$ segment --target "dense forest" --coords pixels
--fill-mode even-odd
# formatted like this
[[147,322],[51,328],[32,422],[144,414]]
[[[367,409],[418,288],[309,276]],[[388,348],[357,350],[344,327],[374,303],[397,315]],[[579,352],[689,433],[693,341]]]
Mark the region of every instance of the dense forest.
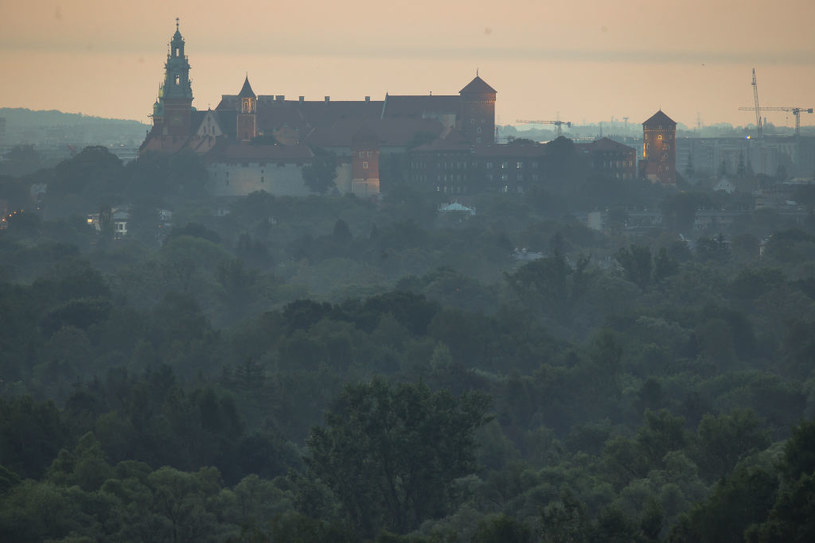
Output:
[[[778,542],[815,541],[815,219],[800,224],[771,211],[756,211],[725,231],[688,231],[697,208],[744,208],[749,197],[591,177],[572,179],[566,171],[526,194],[485,194],[468,197],[475,216],[438,213],[445,196],[383,181],[383,198],[369,201],[351,197],[277,198],[263,192],[225,202],[208,199],[201,180],[207,173],[194,156],[144,157],[125,165],[103,148],[89,148],[55,167],[24,175],[0,177],[0,199],[22,210],[31,184],[47,183],[47,194],[38,206],[13,214],[0,234],[0,540],[19,542],[298,542]],[[624,229],[625,208],[663,209],[665,227],[634,237]],[[602,207],[620,223],[605,233],[589,230],[574,212]],[[116,236],[105,216],[124,203],[131,205],[127,237]],[[162,208],[173,211],[172,226],[158,220]],[[100,213],[100,229],[88,225],[87,214]]]

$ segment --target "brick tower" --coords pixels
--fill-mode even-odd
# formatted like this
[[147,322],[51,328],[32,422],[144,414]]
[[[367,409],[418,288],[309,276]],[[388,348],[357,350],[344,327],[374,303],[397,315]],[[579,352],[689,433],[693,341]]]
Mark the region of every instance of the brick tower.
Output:
[[460,106],[459,129],[466,139],[472,144],[494,143],[495,125],[495,106],[497,91],[477,75],[474,79],[460,91]]
[[257,123],[256,116],[257,98],[251,87],[247,76],[238,97],[240,102],[240,109],[237,118],[237,139],[244,142],[250,141],[257,136]]
[[676,183],[676,123],[671,119],[660,110],[643,123],[643,158],[641,162],[640,175],[656,183],[672,185]]

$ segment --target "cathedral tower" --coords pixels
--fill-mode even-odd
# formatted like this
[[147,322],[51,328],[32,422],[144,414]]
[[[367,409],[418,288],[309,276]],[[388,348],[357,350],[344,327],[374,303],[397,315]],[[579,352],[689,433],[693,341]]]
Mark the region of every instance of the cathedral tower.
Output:
[[243,142],[250,141],[257,136],[257,123],[256,116],[257,98],[251,87],[247,76],[238,97],[240,102],[240,109],[237,117],[236,130],[238,140]]
[[474,79],[460,91],[460,110],[459,129],[468,141],[475,144],[488,143],[494,143],[495,125],[495,106],[497,91],[477,75]]
[[[193,98],[189,76],[190,66],[184,51],[185,43],[179,29],[179,20],[176,19],[176,31],[173,36],[165,65],[165,78],[161,87],[158,105],[163,116],[164,131],[165,135],[184,137],[189,136],[190,131],[192,103]],[[157,110],[154,106],[154,115]]]

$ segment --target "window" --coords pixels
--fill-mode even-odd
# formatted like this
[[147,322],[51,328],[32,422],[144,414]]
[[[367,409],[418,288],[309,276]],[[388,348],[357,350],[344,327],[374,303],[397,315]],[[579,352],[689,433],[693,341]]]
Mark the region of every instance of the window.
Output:
[[365,158],[365,153],[364,151],[360,151],[359,154],[359,158]]
[[489,161],[487,161],[486,164],[486,168],[488,169],[492,169],[493,167],[493,162]]
[[519,169],[523,168],[523,162],[518,161],[517,163],[516,161],[516,169]]
[[368,163],[367,161],[363,161],[362,164],[363,169],[368,169]]

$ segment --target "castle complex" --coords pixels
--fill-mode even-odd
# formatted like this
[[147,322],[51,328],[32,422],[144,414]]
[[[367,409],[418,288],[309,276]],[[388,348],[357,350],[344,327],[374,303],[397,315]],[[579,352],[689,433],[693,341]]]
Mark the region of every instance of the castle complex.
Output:
[[[333,155],[336,191],[364,197],[380,193],[380,157],[399,154],[407,156],[403,180],[439,192],[462,193],[476,190],[521,191],[545,177],[549,146],[531,142],[508,145],[495,143],[495,107],[497,91],[477,75],[455,95],[386,95],[383,100],[336,101],[327,96],[323,100],[310,101],[301,96],[294,100],[278,95],[256,95],[247,76],[237,94],[224,94],[215,110],[199,111],[194,108],[189,65],[177,19],[165,65],[165,76],[152,112],[153,125],[141,147],[139,153],[191,151],[202,156],[210,173],[208,191],[214,196],[242,196],[261,189],[275,195],[308,195],[315,189],[305,181],[304,168],[314,167],[326,154]],[[595,142],[575,145],[599,172],[624,180],[637,175],[634,149],[604,138]]]
[[403,152],[422,140],[446,139],[471,145],[494,143],[496,91],[477,75],[456,95],[386,95],[384,100],[334,101],[327,95],[322,101],[290,100],[278,95],[256,95],[247,77],[237,95],[224,95],[215,110],[199,111],[192,107],[193,98],[189,75],[190,65],[185,54],[185,43],[177,24],[165,65],[165,76],[153,109],[153,126],[139,151],[168,153],[189,150],[204,156],[211,172],[210,191],[216,195],[242,195],[259,189],[276,194],[305,195],[311,191],[302,181],[302,167],[312,163],[316,147],[332,152],[338,157],[336,185],[340,192],[365,196],[379,193],[379,153]]

